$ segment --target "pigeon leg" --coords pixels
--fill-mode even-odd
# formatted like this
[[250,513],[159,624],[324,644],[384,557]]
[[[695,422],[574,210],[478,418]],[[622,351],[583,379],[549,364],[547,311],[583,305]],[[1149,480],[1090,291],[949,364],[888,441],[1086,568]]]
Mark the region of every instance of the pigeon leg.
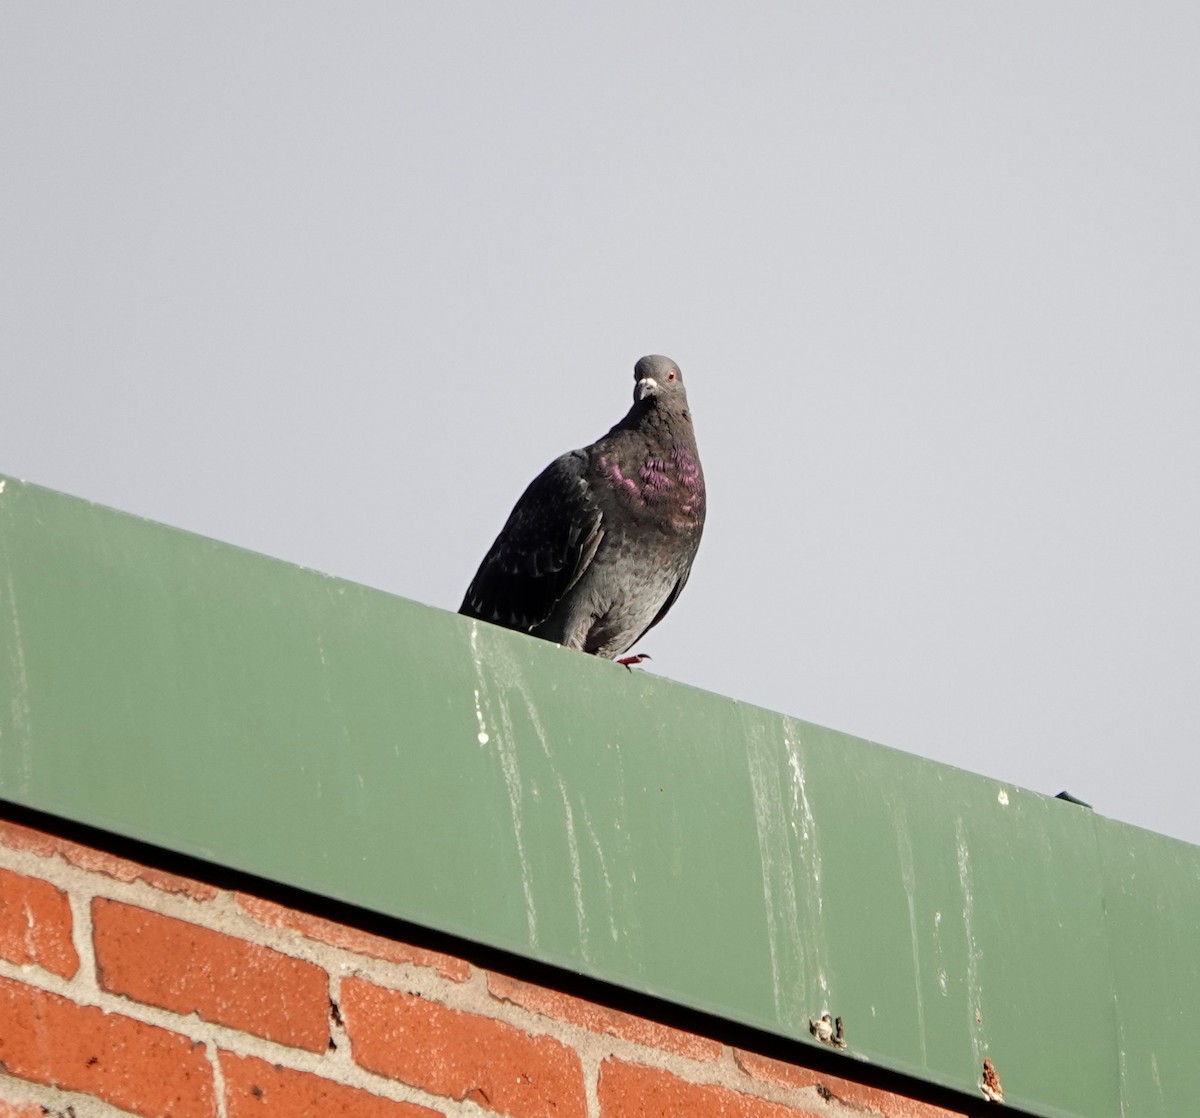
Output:
[[642,654],[641,653],[619,658],[615,662],[627,668],[631,672],[632,667],[652,658],[649,654]]

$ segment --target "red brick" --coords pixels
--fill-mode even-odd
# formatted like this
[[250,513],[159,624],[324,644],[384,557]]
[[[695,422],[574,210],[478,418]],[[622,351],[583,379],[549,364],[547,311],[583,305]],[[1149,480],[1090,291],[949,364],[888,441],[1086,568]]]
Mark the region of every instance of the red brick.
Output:
[[45,1118],[46,1113],[39,1104],[28,1102],[19,1103],[9,1102],[0,1099],[0,1118]]
[[819,1118],[815,1110],[783,1105],[737,1092],[721,1086],[690,1083],[660,1069],[641,1066],[610,1058],[601,1063],[598,1096],[602,1118]]
[[257,944],[121,902],[96,897],[91,906],[98,979],[103,989],[184,1015],[194,1012],[204,1019],[287,1045],[322,1053],[327,1049],[329,1012],[328,975],[318,966]]
[[0,819],[0,842],[11,849],[34,853],[46,857],[59,856],[69,863],[87,871],[100,873],[123,882],[141,881],[166,892],[188,895],[196,900],[205,901],[213,899],[220,892],[216,888],[191,879],[148,867],[75,842]]
[[784,1062],[739,1049],[734,1049],[735,1062],[745,1073],[758,1080],[789,1088],[808,1088],[820,1085],[830,1079],[809,1068]]
[[222,1050],[220,1062],[225,1084],[227,1118],[300,1118],[319,1115],[323,1118],[439,1118],[440,1112],[416,1104],[386,1099],[363,1090],[334,1082],[315,1075],[284,1068],[253,1057],[241,1057]]
[[361,1067],[452,1099],[468,1099],[488,1109],[525,1118],[583,1118],[587,1109],[579,1054],[549,1036],[531,1036],[508,1023],[457,1010],[406,992],[384,989],[360,979],[348,978],[341,983],[342,1011],[355,1060]]
[[799,1089],[815,1087],[826,1097],[859,1108],[865,1107],[892,1118],[962,1118],[961,1112],[948,1110],[923,1102],[841,1078],[820,1073],[805,1067],[779,1061],[743,1050],[734,1050],[735,1061],[744,1072],[755,1079],[780,1086]]
[[48,882],[0,868],[0,957],[21,965],[34,963],[65,978],[72,978],[79,968],[79,959],[72,941],[72,916],[67,894]]
[[552,990],[491,972],[487,978],[489,991],[493,997],[519,1006],[533,1012],[575,1025],[590,1031],[608,1034],[639,1044],[697,1060],[714,1061],[720,1058],[724,1050],[721,1044],[709,1038],[686,1032]]
[[188,1037],[93,1007],[80,1006],[67,999],[12,980],[0,978],[0,1063],[10,1075],[67,1090],[84,1092],[147,1118],[211,1118],[216,1112],[210,1065],[201,1044]]
[[356,953],[391,962],[435,969],[443,977],[461,983],[470,977],[470,965],[462,959],[412,946],[276,904],[245,893],[237,893],[235,899],[244,912],[263,925],[293,931],[310,939]]

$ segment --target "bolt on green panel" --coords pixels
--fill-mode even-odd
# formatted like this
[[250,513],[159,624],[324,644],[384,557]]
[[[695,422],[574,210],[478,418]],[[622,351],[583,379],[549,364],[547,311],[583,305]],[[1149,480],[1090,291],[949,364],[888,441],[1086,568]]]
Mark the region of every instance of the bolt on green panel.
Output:
[[[1187,1011],[1200,991],[1195,934],[1200,895],[1196,849],[1098,818],[1085,809],[708,693],[8,479],[0,495],[0,797],[577,971],[812,1044],[808,1021],[826,1011],[845,1020],[848,1059],[864,1059],[976,1095],[984,1056],[995,1062],[1009,1103],[1043,1115],[1180,1115],[1200,1028]],[[1152,1036],[1156,1020],[1171,1025],[1169,1041]]]

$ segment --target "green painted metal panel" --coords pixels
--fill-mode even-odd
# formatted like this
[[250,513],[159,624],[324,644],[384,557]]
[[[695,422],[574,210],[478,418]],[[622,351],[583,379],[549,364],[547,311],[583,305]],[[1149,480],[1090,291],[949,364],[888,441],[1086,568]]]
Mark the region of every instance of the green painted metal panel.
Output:
[[1182,1115],[1200,1113],[1195,1076],[1197,1061],[1197,995],[1200,990],[1200,848],[1163,836],[1098,818],[1107,923],[1110,936],[1119,1044],[1118,1066],[1122,1082],[1122,1097],[1131,1100],[1127,1114]]
[[113,511],[9,479],[0,492],[0,797],[577,971],[810,1043],[808,1020],[826,1010],[846,1020],[849,1059],[864,1059],[975,1095],[983,1057],[997,1064],[1009,1102],[1043,1115],[1150,1116],[1182,1114],[1200,1028],[1188,1011],[1200,989],[1195,946],[1200,880],[1197,849],[1098,818],[1088,810]]

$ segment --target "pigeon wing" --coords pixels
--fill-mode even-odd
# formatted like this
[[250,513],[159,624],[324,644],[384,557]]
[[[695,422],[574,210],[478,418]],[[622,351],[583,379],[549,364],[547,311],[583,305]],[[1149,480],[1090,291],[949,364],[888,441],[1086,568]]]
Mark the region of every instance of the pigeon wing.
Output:
[[545,622],[559,601],[570,591],[590,563],[603,536],[602,515],[591,494],[585,475],[587,460],[583,451],[573,451],[555,460],[531,482],[518,501],[467,590],[460,613],[526,632]]
[[654,617],[641,633],[629,644],[630,648],[644,637],[647,632],[658,624],[666,615],[678,598],[688,580],[690,573],[690,562],[688,567],[677,580],[670,593],[661,606]]

